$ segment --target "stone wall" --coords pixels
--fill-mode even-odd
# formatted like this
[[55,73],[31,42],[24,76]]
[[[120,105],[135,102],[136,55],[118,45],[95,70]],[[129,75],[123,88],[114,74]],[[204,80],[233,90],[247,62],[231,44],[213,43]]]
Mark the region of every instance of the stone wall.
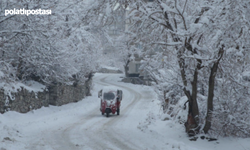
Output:
[[97,71],[100,73],[119,73],[117,74],[123,73],[121,70],[117,69],[113,69],[109,68],[111,69],[107,68],[101,68]]
[[61,105],[73,102],[76,102],[83,99],[85,96],[89,96],[90,94],[90,87],[92,83],[91,84],[91,80],[82,85],[64,85],[60,84],[60,83],[49,87],[48,89],[49,91],[49,103],[50,105],[61,106]]
[[82,100],[85,96],[89,96],[92,82],[92,80],[88,80],[84,85],[66,85],[58,83],[53,85],[50,85],[47,89],[42,92],[36,92],[38,93],[30,92],[23,88],[22,88],[15,93],[11,93],[10,95],[5,95],[3,90],[1,88],[0,93],[0,113],[3,113],[7,111],[16,111],[21,113],[25,113],[31,110],[38,109],[42,107],[46,107],[50,105],[61,106],[61,105]]
[[124,78],[120,81],[127,83],[137,84],[142,85],[149,85],[150,86],[151,85],[151,81],[139,78],[140,77],[126,77]]

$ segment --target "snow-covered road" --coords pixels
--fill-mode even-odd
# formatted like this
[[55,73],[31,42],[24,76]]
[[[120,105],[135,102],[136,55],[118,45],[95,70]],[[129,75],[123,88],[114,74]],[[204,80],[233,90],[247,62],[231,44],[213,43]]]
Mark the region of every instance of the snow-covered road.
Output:
[[[42,138],[43,139],[42,144],[40,141],[33,143],[29,149],[38,149],[40,148],[35,146],[43,144],[52,149],[60,150],[89,149],[96,149],[94,150],[103,149],[142,149],[144,146],[134,142],[133,138],[129,139],[126,134],[133,135],[137,133],[129,131],[131,127],[137,127],[134,125],[138,125],[138,122],[135,122],[141,117],[135,114],[141,109],[137,107],[143,104],[142,103],[148,102],[152,100],[152,96],[150,94],[146,94],[150,96],[145,97],[139,92],[137,92],[131,88],[123,86],[115,81],[117,75],[102,75],[95,77],[95,87],[100,88],[107,85],[114,85],[123,90],[124,96],[122,103],[121,109],[121,113],[118,117],[117,115],[112,115],[108,118],[102,116],[99,110],[99,100],[96,94],[96,89],[93,95],[96,99],[92,101],[97,105],[90,105],[91,108],[86,109],[82,109],[82,114],[79,120],[70,124],[63,126],[59,131],[57,126],[55,126],[48,131],[46,131]],[[140,109],[138,110],[133,112],[134,109]],[[146,93],[151,91],[145,91]],[[42,146],[41,149],[45,149]]]
[[[116,74],[95,74],[94,79],[94,87],[92,92],[92,96],[90,96],[77,103],[73,103],[58,107],[52,106],[33,111],[26,114],[22,114],[14,112],[10,112],[0,115],[0,150],[120,150],[196,150],[250,150],[249,139],[224,139],[214,142],[209,142],[199,139],[195,142],[190,142],[184,131],[183,125],[174,122],[170,120],[161,122],[160,107],[157,100],[156,95],[151,87],[130,84],[119,82],[122,75]],[[112,115],[108,118],[102,115],[99,110],[100,104],[97,94],[100,89],[106,85],[112,85],[122,89],[124,94],[121,106],[120,116]]]
[[[91,149],[95,150],[102,149],[144,149],[149,148],[149,143],[151,144],[152,139],[144,140],[144,134],[137,128],[140,120],[144,120],[149,110],[150,104],[155,97],[154,91],[150,88],[145,86],[138,86],[132,85],[128,86],[123,83],[117,81],[121,79],[119,74],[96,74],[94,77],[94,88],[91,96],[77,103],[70,104],[59,107],[51,106],[48,108],[44,108],[30,112],[26,114],[21,114],[14,112],[7,113],[2,116],[2,120],[8,120],[10,125],[11,124],[15,126],[5,126],[10,134],[6,133],[6,137],[11,137],[11,141],[3,141],[3,148],[14,149],[24,147],[24,149],[37,150],[58,150]],[[108,85],[116,86],[120,89],[122,89],[124,94],[122,103],[121,104],[120,116],[112,115],[109,118],[102,116],[99,110],[100,106],[100,101],[97,97],[97,93],[102,87]],[[13,137],[12,134],[18,134]],[[18,133],[14,132],[18,129]],[[16,144],[12,145],[11,142]]]

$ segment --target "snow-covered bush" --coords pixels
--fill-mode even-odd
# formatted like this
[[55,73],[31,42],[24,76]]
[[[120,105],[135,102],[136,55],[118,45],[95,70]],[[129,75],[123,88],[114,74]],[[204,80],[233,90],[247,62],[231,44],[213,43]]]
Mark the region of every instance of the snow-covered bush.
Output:
[[213,117],[213,126],[211,132],[212,134],[224,136],[247,137],[250,137],[250,120],[249,115],[250,111],[249,107],[250,103],[248,98],[248,100],[244,99],[239,99],[231,98],[226,100],[222,100],[216,103],[216,109],[214,110]]
[[[238,82],[234,79],[218,79],[217,83],[218,89],[216,93],[215,106],[215,108],[213,114],[213,127],[211,133],[218,135],[226,136],[249,137],[250,135],[250,119],[249,115],[250,111],[249,105],[250,107],[250,82],[247,81],[243,84],[240,80],[245,81],[242,77],[243,76],[237,76],[239,77]],[[235,71],[239,69],[235,69],[234,73],[236,73],[237,72]],[[233,73],[230,75],[227,76],[231,76]]]
[[34,80],[48,84],[52,82],[58,82],[70,84],[74,82],[85,82],[89,73],[95,71],[97,60],[102,50],[99,37],[93,33],[92,26],[91,24],[95,23],[97,14],[93,15],[88,13],[94,7],[87,2],[83,1],[56,1],[52,0],[42,1],[32,1],[28,2],[16,0],[11,1],[5,0],[0,2],[0,10],[4,11],[6,9],[22,8],[29,9],[48,9],[52,10],[52,15],[32,15],[28,16],[22,15],[16,15],[0,16],[0,61],[1,65],[0,70],[5,76],[1,76],[1,80],[8,82],[11,80],[14,81]]

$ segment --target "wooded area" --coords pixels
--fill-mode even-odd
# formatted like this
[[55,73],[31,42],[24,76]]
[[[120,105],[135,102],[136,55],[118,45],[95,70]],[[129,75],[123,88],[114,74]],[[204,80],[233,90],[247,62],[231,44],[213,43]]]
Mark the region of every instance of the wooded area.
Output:
[[[188,109],[187,120],[185,124],[186,132],[190,135],[201,133],[229,136],[250,137],[250,131],[250,105],[249,74],[250,68],[250,44],[249,40],[250,34],[250,2],[246,0],[207,0],[203,1],[197,0],[155,0],[151,2],[143,0],[100,0],[91,2],[79,0],[61,1],[57,0],[35,1],[28,2],[16,0],[11,1],[1,0],[0,5],[1,10],[16,8],[22,8],[31,9],[40,8],[53,10],[52,15],[36,16],[22,16],[18,15],[6,16],[0,15],[0,83],[7,84],[14,82],[20,82],[31,79],[46,84],[56,81],[72,85],[74,81],[85,82],[86,75],[97,70],[99,65],[108,60],[103,57],[104,44],[114,47],[118,54],[114,58],[114,64],[120,59],[126,69],[129,62],[134,60],[136,54],[142,59],[140,69],[148,73],[150,78],[155,81],[153,85],[158,93],[165,112],[174,116],[178,115],[173,110],[181,97],[186,96],[188,103]],[[125,29],[114,39],[108,35],[109,26],[117,21],[114,16],[120,10],[125,16]]]

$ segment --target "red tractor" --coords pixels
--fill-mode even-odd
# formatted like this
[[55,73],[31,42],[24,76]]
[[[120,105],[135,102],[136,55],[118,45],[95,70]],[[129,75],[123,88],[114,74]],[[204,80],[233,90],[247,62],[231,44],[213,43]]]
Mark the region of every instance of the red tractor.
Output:
[[105,87],[101,90],[98,92],[98,96],[101,100],[100,110],[103,116],[106,112],[106,115],[108,118],[110,113],[115,114],[116,112],[118,116],[120,113],[120,105],[122,98],[122,90],[118,90],[116,87],[108,86],[106,87]]

